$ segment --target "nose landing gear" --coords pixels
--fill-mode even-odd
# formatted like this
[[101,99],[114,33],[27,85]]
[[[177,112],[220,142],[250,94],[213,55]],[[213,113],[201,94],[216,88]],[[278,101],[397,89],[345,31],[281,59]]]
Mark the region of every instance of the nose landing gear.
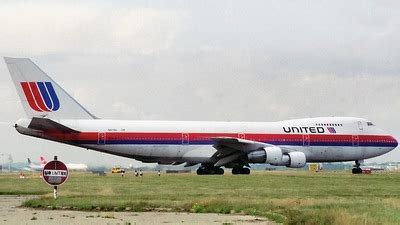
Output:
[[352,174],[360,174],[362,173],[362,169],[360,168],[360,164],[359,160],[356,160],[352,170]]

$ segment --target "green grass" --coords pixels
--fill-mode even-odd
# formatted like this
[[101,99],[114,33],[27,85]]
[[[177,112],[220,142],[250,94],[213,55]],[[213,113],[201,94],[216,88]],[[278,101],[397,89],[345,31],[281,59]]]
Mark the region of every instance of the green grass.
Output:
[[288,224],[400,224],[400,174],[392,173],[387,173],[368,175],[354,175],[343,172],[336,172],[310,173],[302,171],[286,171],[282,172],[258,172],[248,176],[235,176],[231,175],[217,176],[199,176],[188,174],[163,175],[159,177],[155,174],[146,173],[144,177],[135,177],[128,173],[125,177],[109,174],[104,178],[87,173],[72,173],[67,183],[59,188],[59,197],[56,201],[52,197],[52,188],[44,183],[40,178],[31,175],[26,179],[20,180],[17,175],[0,175],[0,194],[33,195],[40,195],[40,198],[26,201],[23,206],[38,208],[68,209],[97,211],[174,211],[204,213],[242,213],[253,215],[264,216],[272,220]]

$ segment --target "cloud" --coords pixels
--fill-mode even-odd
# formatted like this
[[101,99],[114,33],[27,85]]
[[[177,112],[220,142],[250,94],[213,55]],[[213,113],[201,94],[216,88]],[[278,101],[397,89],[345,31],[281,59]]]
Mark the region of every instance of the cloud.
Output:
[[[167,5],[158,0],[147,3],[108,1],[85,2],[77,1],[9,1],[0,5],[0,52],[17,56],[29,56],[92,113],[102,118],[121,119],[272,121],[315,116],[352,116],[368,118],[384,129],[400,137],[398,115],[400,108],[400,52],[399,48],[400,26],[399,2],[353,1],[326,1],[308,5],[303,2],[286,1],[272,2],[264,1],[240,2],[192,2],[169,1]],[[2,117],[14,121],[24,115],[3,63],[0,68],[0,99],[3,103]],[[44,149],[62,149],[67,153],[71,147],[21,137],[7,131],[2,131],[7,140],[6,146],[13,146],[17,141],[27,149],[32,147]],[[400,153],[395,151],[376,160],[384,161],[397,157]],[[25,159],[25,149],[20,149],[17,157]],[[98,153],[86,154],[85,160],[90,161]],[[65,154],[69,157],[73,160],[74,154]]]
[[34,55],[49,54],[84,53],[94,54],[127,53],[153,54],[166,49],[170,48],[176,36],[179,32],[182,21],[186,14],[183,10],[175,9],[162,9],[139,7],[110,7],[102,2],[79,2],[79,4],[73,4],[66,2],[54,1],[36,2],[38,1],[18,2],[11,1],[1,4],[0,9],[1,32],[0,37],[0,48],[2,52]]

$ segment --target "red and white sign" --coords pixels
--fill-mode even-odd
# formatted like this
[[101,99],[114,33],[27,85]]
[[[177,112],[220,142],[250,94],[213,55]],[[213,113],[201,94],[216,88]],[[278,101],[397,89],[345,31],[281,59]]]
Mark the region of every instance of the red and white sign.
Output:
[[55,160],[47,163],[44,167],[42,171],[42,176],[45,182],[50,185],[53,186],[57,186],[62,184],[67,180],[69,173],[67,166],[62,162],[60,161]]

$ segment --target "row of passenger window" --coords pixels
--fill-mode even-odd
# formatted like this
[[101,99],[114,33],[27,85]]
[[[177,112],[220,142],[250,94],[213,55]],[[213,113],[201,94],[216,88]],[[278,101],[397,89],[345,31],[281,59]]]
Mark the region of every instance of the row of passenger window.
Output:
[[343,126],[343,124],[331,123],[317,123],[314,125],[319,126]]

